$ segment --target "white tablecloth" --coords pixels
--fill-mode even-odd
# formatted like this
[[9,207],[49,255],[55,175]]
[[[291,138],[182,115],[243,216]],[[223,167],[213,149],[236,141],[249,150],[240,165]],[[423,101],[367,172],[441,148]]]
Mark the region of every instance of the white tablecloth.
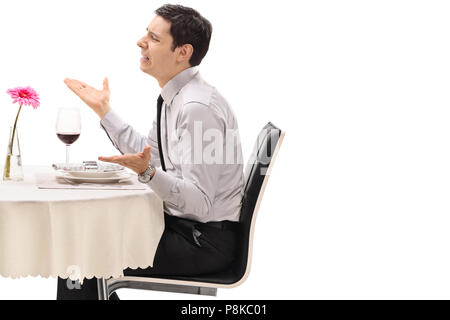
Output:
[[98,277],[106,278],[123,276],[123,270],[129,267],[134,269],[152,266],[155,253],[164,228],[163,203],[151,189],[141,190],[59,190],[37,189],[35,176],[54,175],[52,167],[25,167],[25,182],[0,182],[0,275],[13,278],[30,276],[57,277],[79,279]]

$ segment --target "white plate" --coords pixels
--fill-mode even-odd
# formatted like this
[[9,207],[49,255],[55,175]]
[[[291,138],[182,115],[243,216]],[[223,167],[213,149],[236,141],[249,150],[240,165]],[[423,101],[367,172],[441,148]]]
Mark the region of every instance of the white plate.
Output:
[[118,183],[116,182],[127,180],[131,178],[131,174],[126,172],[123,172],[119,174],[117,172],[114,176],[106,177],[77,177],[67,173],[63,172],[59,172],[59,174],[57,174],[57,178],[58,177],[71,182],[80,183],[103,183],[101,184],[110,183]]
[[75,178],[99,178],[103,179],[108,178],[114,178],[122,175],[127,172],[123,170],[121,170],[108,172],[90,171],[66,171],[60,170],[61,173],[69,176]]

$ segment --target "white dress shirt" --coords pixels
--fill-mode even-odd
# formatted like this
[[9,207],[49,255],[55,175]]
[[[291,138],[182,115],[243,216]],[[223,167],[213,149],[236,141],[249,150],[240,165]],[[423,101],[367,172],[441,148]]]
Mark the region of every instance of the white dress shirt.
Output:
[[[166,173],[159,167],[149,185],[164,202],[165,211],[171,215],[201,222],[220,221],[239,221],[244,180],[241,146],[237,121],[228,103],[216,89],[203,80],[197,68],[193,67],[180,72],[163,87],[161,93],[164,101],[161,113],[161,141],[166,169]],[[161,166],[158,147],[156,117],[147,137],[138,133],[129,125],[123,122],[114,111],[109,111],[100,123],[115,146],[121,153],[140,153],[147,144],[151,146],[151,163],[156,167]],[[156,97],[154,104],[156,111]]]

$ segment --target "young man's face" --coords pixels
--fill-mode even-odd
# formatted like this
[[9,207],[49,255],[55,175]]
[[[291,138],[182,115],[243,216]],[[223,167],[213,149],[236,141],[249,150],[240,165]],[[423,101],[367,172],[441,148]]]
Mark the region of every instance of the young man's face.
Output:
[[156,16],[149,25],[147,30],[148,32],[144,37],[139,40],[137,44],[141,49],[142,57],[140,61],[140,67],[142,71],[154,77],[158,80],[163,79],[171,75],[176,66],[176,58],[177,50],[172,51],[172,43],[173,39],[170,33],[170,29],[171,23],[160,16]]

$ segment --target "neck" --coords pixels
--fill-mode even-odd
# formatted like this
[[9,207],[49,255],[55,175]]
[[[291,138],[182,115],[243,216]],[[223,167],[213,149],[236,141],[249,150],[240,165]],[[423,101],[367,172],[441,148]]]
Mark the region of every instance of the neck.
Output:
[[178,68],[172,72],[157,79],[157,80],[159,84],[160,88],[162,88],[172,79],[177,75],[183,71],[191,67],[189,66],[185,66],[185,65],[179,68]]

